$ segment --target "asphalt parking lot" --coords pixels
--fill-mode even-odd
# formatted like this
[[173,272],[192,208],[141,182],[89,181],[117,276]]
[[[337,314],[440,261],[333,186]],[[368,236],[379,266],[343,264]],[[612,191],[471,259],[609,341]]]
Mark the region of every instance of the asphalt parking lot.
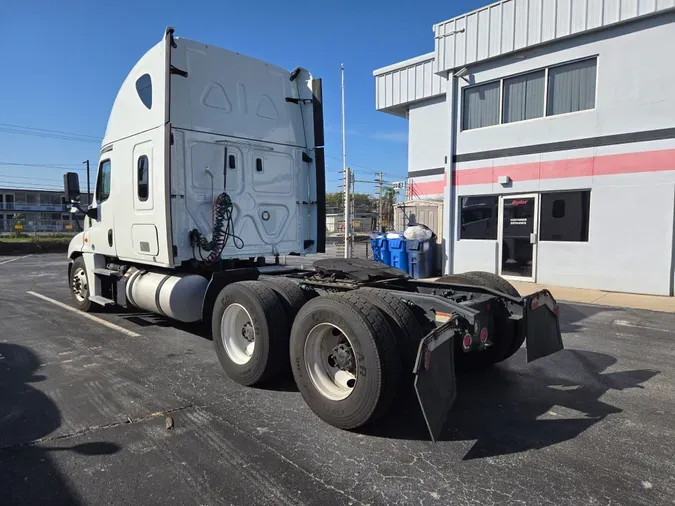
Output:
[[[120,328],[106,326],[43,298],[70,305],[63,255],[38,255],[25,258],[0,258],[0,504],[55,502],[74,504],[494,504],[675,504],[675,314],[564,304],[561,314],[565,351],[526,365],[524,349],[486,375],[459,377],[459,396],[439,444],[429,442],[422,421],[412,407],[401,406],[401,416],[365,433],[344,432],[328,426],[311,413],[290,380],[268,389],[243,388],[228,380],[221,371],[210,340],[194,328],[176,325],[159,317],[137,312],[104,312],[96,316]],[[167,429],[166,416],[173,418],[173,428]]]

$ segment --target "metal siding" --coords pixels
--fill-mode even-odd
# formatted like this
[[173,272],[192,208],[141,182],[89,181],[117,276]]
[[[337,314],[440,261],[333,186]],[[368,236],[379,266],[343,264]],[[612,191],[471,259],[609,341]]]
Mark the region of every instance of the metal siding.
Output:
[[455,29],[458,33],[454,35],[456,44],[455,51],[455,67],[460,67],[466,63],[466,55],[467,33],[466,28],[467,22],[465,18],[461,18],[456,20]]
[[637,16],[638,12],[638,4],[637,0],[621,0],[621,20],[625,20],[633,18]]
[[675,7],[675,0],[504,0],[436,25],[435,72],[439,73],[493,57],[574,34],[580,34],[590,30],[658,11]]
[[385,91],[386,89],[384,76],[377,76],[376,98],[377,108],[382,109],[386,107],[385,100]]
[[503,23],[502,20],[502,5],[500,4],[490,8],[489,13],[490,18],[489,23],[489,32],[490,36],[489,45],[489,56],[495,56],[501,54],[502,32]]
[[656,8],[656,0],[638,0],[638,15],[642,15],[654,12]]
[[502,4],[502,32],[501,53],[513,51],[514,47],[514,30],[515,20],[514,16],[515,12],[515,0],[508,0]]
[[556,38],[566,36],[570,34],[571,3],[571,0],[557,0],[556,29]]
[[556,35],[556,0],[543,0],[542,13],[542,42],[554,39]]
[[422,71],[423,77],[423,96],[432,96],[432,83],[433,75],[432,62],[430,61],[426,62],[420,66]]
[[620,17],[620,6],[621,8],[620,0],[604,0],[603,19],[603,25],[607,25],[619,21]]
[[416,72],[415,67],[411,67],[407,69],[408,77],[408,93],[407,97],[408,101],[414,101],[415,99]]
[[588,0],[579,0],[572,3],[571,24],[571,33],[578,33],[586,30],[587,14],[587,7]]
[[390,73],[385,76],[385,87],[386,91],[385,98],[385,104],[389,107],[394,105],[393,94],[393,83],[392,74]]
[[393,88],[393,103],[402,103],[400,91],[401,72],[392,72]]
[[480,60],[486,59],[489,55],[490,27],[490,22],[489,18],[490,14],[489,8],[478,12],[477,37],[477,59]]
[[[445,59],[440,61],[445,61],[446,67],[444,68],[451,68],[454,66],[455,58],[455,36],[443,38],[444,42]],[[449,26],[451,30],[455,30],[455,23],[454,21],[451,23],[447,23],[445,27]]]
[[466,19],[466,31],[465,54],[465,63],[471,63],[477,60],[478,30],[478,16],[476,12],[475,14],[468,15]]
[[587,19],[587,29],[591,29],[596,28],[602,26],[603,22],[603,12],[604,4],[603,0],[588,0],[588,5],[587,10],[588,14]]
[[528,0],[515,0],[515,25],[514,50],[524,48],[527,44],[528,16]]
[[528,23],[527,44],[528,46],[537,44],[541,42],[542,9],[542,0],[529,0],[528,17]]
[[415,86],[414,99],[417,100],[423,98],[424,78],[423,69],[418,65],[414,67],[415,77]]

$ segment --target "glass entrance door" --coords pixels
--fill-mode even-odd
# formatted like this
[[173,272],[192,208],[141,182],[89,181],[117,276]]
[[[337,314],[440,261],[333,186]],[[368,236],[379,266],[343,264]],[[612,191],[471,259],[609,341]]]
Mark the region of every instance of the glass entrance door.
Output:
[[533,194],[521,195],[503,196],[500,201],[500,208],[499,241],[500,247],[499,255],[500,275],[509,278],[534,281],[536,272],[536,259],[538,220],[538,196]]

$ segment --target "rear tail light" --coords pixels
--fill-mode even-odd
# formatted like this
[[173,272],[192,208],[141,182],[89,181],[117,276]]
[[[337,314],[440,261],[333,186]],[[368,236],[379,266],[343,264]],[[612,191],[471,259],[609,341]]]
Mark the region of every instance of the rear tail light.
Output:
[[488,337],[488,332],[487,328],[483,328],[480,332],[480,339],[481,343],[485,343],[487,341]]
[[462,343],[464,348],[467,349],[471,347],[472,339],[471,335],[469,334],[465,334],[463,338],[463,342]]

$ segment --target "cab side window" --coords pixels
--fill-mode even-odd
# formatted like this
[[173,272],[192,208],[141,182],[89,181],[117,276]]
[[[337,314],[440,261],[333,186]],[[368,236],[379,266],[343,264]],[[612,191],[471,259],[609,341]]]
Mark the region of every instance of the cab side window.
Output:
[[147,155],[143,155],[138,159],[137,166],[137,196],[140,202],[144,202],[148,200],[149,192],[149,161]]
[[111,176],[111,164],[110,160],[105,160],[100,163],[96,187],[96,193],[95,198],[97,203],[99,204],[107,200],[110,194]]

